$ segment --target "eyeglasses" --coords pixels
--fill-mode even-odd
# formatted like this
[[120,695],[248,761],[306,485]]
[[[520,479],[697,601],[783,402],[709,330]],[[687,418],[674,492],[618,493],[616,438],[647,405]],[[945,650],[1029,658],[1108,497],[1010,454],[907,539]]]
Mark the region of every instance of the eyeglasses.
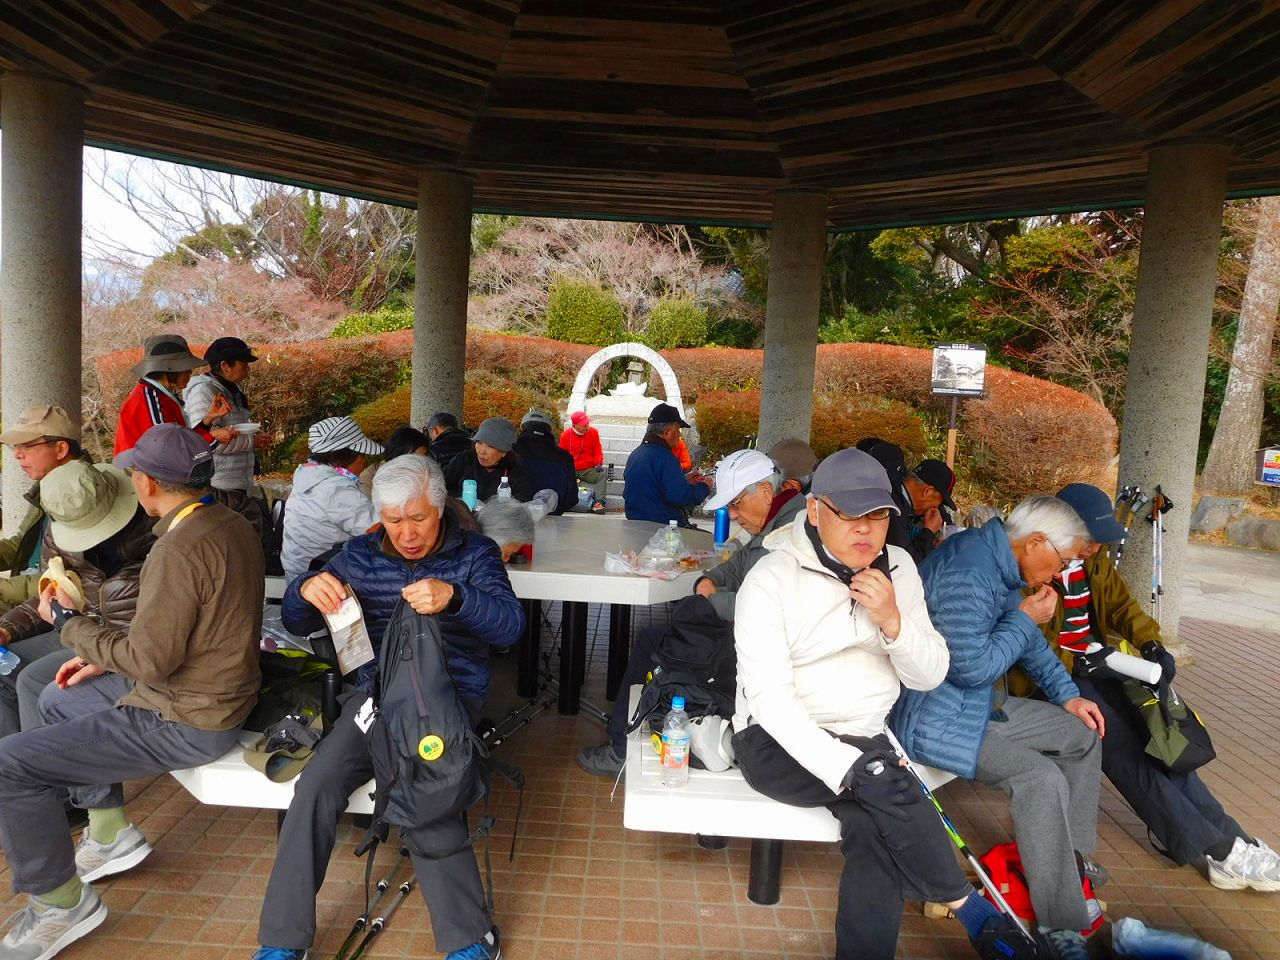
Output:
[[1045,542],[1054,552],[1057,556],[1060,562],[1059,573],[1064,572],[1067,568],[1069,564],[1068,560],[1064,558],[1060,552],[1052,542],[1046,537]]
[[850,523],[864,520],[868,520],[877,522],[887,520],[893,511],[888,508],[878,508],[862,515],[848,515],[841,511],[824,498],[818,497],[818,501],[835,515],[841,521]]
[[14,444],[13,449],[16,454],[19,451],[31,451],[40,446],[59,442],[55,439],[47,438],[40,439],[19,444]]
[[726,504],[727,509],[734,511],[740,510],[742,503],[754,490],[754,488],[748,488]]

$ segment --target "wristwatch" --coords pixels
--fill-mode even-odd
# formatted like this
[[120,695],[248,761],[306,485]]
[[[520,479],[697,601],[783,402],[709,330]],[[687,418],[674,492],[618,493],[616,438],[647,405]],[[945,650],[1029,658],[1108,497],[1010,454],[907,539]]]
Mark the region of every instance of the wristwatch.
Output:
[[75,617],[82,616],[78,610],[64,608],[55,597],[50,602],[50,607],[53,618],[53,625],[60,629],[70,620]]

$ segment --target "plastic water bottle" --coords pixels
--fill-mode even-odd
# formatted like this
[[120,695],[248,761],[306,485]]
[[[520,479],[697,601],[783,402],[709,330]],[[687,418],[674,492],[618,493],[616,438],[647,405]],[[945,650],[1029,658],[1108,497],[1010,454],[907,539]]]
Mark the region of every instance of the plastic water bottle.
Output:
[[1185,934],[1151,928],[1134,918],[1123,918],[1113,923],[1113,947],[1116,953],[1126,957],[1143,958],[1159,958],[1163,960],[1230,960],[1230,954],[1219,948]]
[[501,502],[510,501],[512,497],[512,491],[507,474],[503,473],[497,492],[497,499]]
[[689,758],[692,733],[689,718],[684,709],[685,702],[683,697],[672,697],[672,708],[666,715],[661,736],[661,752],[662,784],[667,787],[681,787],[687,784],[689,776]]
[[461,493],[461,498],[468,508],[474,512],[476,509],[478,497],[478,488],[476,480],[472,479],[467,479],[463,481]]
[[670,520],[666,532],[665,544],[667,552],[673,556],[678,556],[683,553],[684,547],[683,541],[680,534],[677,520]]
[[17,668],[21,661],[19,657],[6,646],[0,645],[0,675],[7,675]]

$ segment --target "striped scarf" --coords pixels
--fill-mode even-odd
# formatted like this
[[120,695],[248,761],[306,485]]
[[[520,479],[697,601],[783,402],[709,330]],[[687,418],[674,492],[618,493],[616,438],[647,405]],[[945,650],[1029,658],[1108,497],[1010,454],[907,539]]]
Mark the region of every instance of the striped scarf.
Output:
[[1081,560],[1073,560],[1059,576],[1065,588],[1063,600],[1065,619],[1059,638],[1059,645],[1070,652],[1082,652],[1093,641],[1089,607],[1091,599],[1090,586]]

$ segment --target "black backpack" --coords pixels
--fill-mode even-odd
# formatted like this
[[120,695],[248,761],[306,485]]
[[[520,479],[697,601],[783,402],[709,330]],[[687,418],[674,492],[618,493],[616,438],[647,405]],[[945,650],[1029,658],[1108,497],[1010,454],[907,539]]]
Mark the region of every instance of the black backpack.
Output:
[[[427,851],[414,838],[420,828],[466,809],[487,794],[486,747],[473,730],[448,669],[443,640],[436,618],[417,614],[401,600],[389,621],[382,644],[373,722],[366,735],[375,776],[373,824],[360,852],[385,839],[390,825],[398,826],[404,843],[413,853],[434,858],[448,857],[459,851]],[[467,846],[493,826],[491,817],[468,840]]]
[[670,624],[659,642],[655,664],[641,693],[638,705],[628,724],[627,732],[631,733],[647,720],[655,731],[660,728],[675,696],[684,696],[686,711],[692,719],[707,716],[732,717],[735,709],[736,687],[736,655],[732,623],[721,619],[708,599],[698,594],[679,600],[673,610]]

